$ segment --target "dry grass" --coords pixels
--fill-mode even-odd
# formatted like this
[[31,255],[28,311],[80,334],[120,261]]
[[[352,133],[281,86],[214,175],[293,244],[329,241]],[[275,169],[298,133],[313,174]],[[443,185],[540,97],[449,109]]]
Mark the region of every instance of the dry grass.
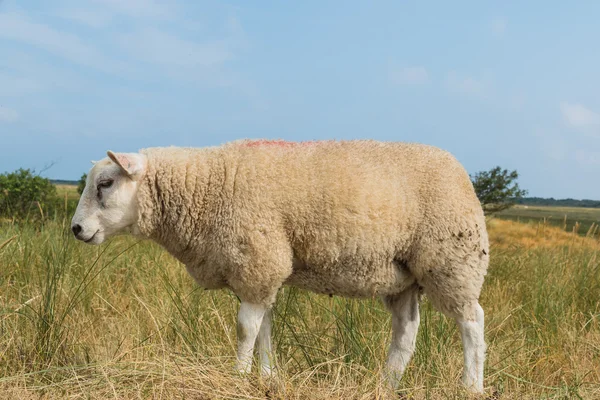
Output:
[[68,184],[58,184],[56,185],[55,185],[57,189],[57,193],[60,198],[60,195],[66,193],[64,192],[71,194],[77,194],[77,187],[76,185]]
[[79,199],[79,195],[77,191],[77,186],[73,185],[58,184],[60,185],[56,185],[57,191],[57,197],[61,199],[65,199],[65,195],[69,200],[77,200]]
[[499,218],[512,220],[526,223],[531,222],[535,223],[542,222],[549,225],[557,226],[570,232],[575,228],[579,230],[579,232],[584,234],[590,230],[592,226],[600,224],[600,208],[570,207],[531,206],[517,205],[497,214]]
[[600,244],[600,237],[598,237],[598,226],[593,224],[585,235],[580,235],[577,223],[570,232],[555,226],[543,222],[521,223],[509,220],[493,219],[488,221],[488,230],[490,237],[491,244],[496,248],[513,248],[517,247],[532,248],[558,248],[566,246],[581,246],[594,249]]
[[[120,237],[101,247],[88,247],[70,239],[67,225],[60,221],[47,223],[40,229],[5,224],[0,226],[0,334],[0,398],[139,399],[227,399],[372,399],[393,397],[383,389],[379,378],[390,334],[389,316],[377,300],[352,300],[316,295],[289,288],[282,290],[276,307],[273,333],[281,374],[276,381],[262,381],[258,375],[243,378],[232,372],[235,349],[235,319],[239,300],[228,291],[200,291],[179,263],[153,244]],[[494,220],[489,223],[493,257],[481,301],[486,313],[486,335],[488,351],[486,393],[498,399],[600,398],[600,271],[597,240],[566,233],[554,228]],[[462,350],[455,323],[436,312],[425,299],[422,305],[422,319],[415,356],[401,384],[406,399],[460,399],[468,397],[459,384],[462,367]]]

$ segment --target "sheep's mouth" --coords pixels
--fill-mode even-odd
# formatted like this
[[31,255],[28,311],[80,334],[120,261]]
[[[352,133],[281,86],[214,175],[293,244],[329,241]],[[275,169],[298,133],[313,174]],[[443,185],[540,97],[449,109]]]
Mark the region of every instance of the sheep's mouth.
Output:
[[99,231],[98,229],[89,239],[83,241],[86,243],[87,243],[91,242]]

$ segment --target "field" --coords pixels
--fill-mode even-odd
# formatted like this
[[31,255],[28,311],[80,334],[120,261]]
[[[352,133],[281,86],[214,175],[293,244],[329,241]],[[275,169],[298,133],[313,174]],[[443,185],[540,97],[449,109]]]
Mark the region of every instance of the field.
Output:
[[[390,317],[378,300],[354,300],[316,295],[288,288],[281,290],[275,311],[273,334],[280,375],[275,381],[263,381],[257,374],[242,379],[233,372],[237,299],[230,291],[200,291],[180,264],[154,244],[120,236],[97,248],[76,242],[69,233],[69,219],[55,218],[36,225],[4,221],[0,227],[0,399],[38,399],[57,398],[82,399],[204,399],[223,398],[246,399],[371,399],[388,398],[379,378],[390,335]],[[595,235],[578,235],[547,223],[524,224],[495,218],[488,222],[492,242],[491,263],[481,300],[486,313],[486,338],[488,345],[485,387],[490,399],[600,399],[600,243]],[[437,313],[424,298],[416,353],[401,383],[404,399],[461,399],[467,397],[459,382],[463,363],[459,335],[454,322]],[[69,188],[59,190],[61,196],[73,197]]]
[[560,227],[564,230],[571,231],[574,229],[580,234],[591,234],[590,229],[600,224],[600,208],[566,207],[523,206],[518,205],[498,214],[499,218],[512,220],[522,222],[545,222],[551,225]]
[[62,199],[67,198],[67,200],[77,200],[79,199],[79,195],[77,192],[77,187],[73,185],[70,185],[62,184],[60,185],[56,185],[57,191],[57,197],[61,198]]

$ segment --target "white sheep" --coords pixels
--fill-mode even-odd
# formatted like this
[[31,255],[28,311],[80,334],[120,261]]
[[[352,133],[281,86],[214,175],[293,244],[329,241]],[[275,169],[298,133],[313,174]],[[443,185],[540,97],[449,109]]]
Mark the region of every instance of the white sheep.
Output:
[[425,145],[368,141],[332,141],[297,143],[280,141],[246,140],[209,148],[149,148],[136,153],[108,153],[108,158],[96,163],[89,173],[84,191],[72,221],[72,230],[78,240],[97,245],[114,234],[126,232],[156,241],[181,261],[200,285],[208,289],[229,288],[242,300],[238,316],[238,370],[250,372],[256,338],[263,373],[274,373],[271,346],[271,308],[280,286],[291,285],[321,293],[357,297],[380,296],[392,314],[393,333],[387,363],[387,378],[396,387],[413,353],[419,321],[419,292],[423,290],[436,308],[457,321],[462,338],[465,363],[463,381],[472,391],[482,392],[485,353],[484,330],[484,313],[478,302],[489,259],[488,241],[483,212],[468,175],[460,164],[447,152]]

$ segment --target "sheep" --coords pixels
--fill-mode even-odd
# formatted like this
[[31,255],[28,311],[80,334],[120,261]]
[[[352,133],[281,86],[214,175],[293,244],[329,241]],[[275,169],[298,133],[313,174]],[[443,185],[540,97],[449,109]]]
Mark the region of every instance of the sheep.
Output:
[[413,353],[419,321],[419,300],[423,292],[438,310],[457,321],[464,349],[463,383],[473,392],[482,392],[485,353],[484,312],[478,301],[489,261],[489,246],[483,211],[465,169],[449,152],[427,145],[366,140],[299,142],[256,140],[240,140],[209,148],[148,148],[136,153],[107,153],[108,157],[93,165],[72,221],[72,230],[77,239],[96,246],[115,234],[128,233],[155,241],[183,263],[197,283],[207,289],[230,288],[239,298],[237,368],[241,373],[250,373],[255,342],[257,342],[261,372],[268,375],[275,373],[271,345],[271,307],[281,286],[289,285],[324,294],[366,298],[378,295],[392,315],[392,336],[384,376],[395,389]]

